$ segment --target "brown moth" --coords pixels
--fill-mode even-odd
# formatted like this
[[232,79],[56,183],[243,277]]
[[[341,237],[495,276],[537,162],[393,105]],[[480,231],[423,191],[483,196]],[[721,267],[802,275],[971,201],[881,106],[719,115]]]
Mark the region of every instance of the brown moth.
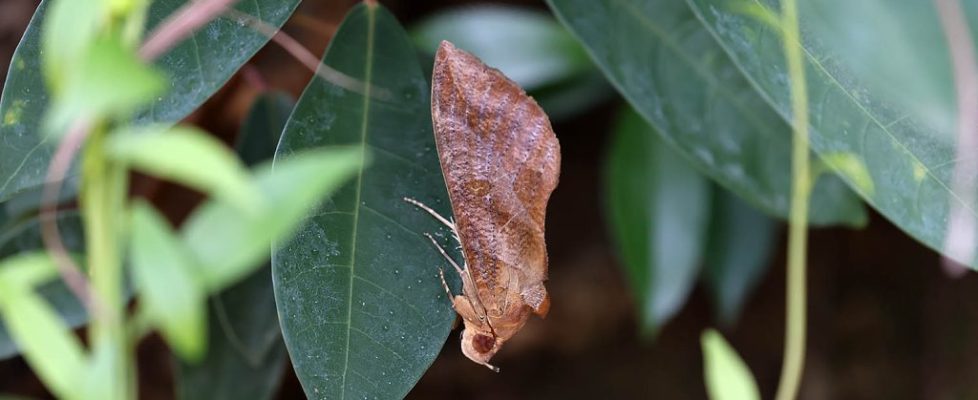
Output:
[[406,200],[428,211],[451,228],[460,244],[465,262],[462,269],[447,257],[461,277],[463,285],[462,295],[452,295],[446,283],[453,306],[464,322],[461,344],[462,351],[471,360],[497,371],[489,362],[503,344],[522,328],[532,312],[545,318],[551,303],[545,287],[548,260],[544,239],[545,210],[551,193],[557,185],[560,162],[559,144],[546,115],[539,105],[516,84],[496,69],[488,67],[476,57],[443,40],[436,54],[432,82],[432,114],[436,144],[455,219],[454,223],[446,220],[414,200]]

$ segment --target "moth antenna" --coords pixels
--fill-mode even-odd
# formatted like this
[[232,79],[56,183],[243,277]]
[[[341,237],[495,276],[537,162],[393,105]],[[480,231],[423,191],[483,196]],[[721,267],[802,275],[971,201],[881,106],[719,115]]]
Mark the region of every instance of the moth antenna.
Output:
[[404,197],[403,200],[427,212],[434,217],[439,221],[451,229],[453,233],[457,236],[455,224],[447,220],[435,211],[422,203],[412,198]]

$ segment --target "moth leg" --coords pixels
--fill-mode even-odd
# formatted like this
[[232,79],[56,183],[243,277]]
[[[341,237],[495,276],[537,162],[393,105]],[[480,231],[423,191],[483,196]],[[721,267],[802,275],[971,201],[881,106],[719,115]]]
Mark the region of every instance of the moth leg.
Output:
[[443,269],[439,268],[439,273],[441,282],[444,289],[447,294],[450,301],[452,301],[453,307],[454,309],[454,296],[451,291],[449,287],[445,278],[444,271]]
[[437,242],[431,234],[425,233],[424,235],[431,241],[445,259],[449,261],[449,262],[463,279],[467,276],[465,272],[445,251]]

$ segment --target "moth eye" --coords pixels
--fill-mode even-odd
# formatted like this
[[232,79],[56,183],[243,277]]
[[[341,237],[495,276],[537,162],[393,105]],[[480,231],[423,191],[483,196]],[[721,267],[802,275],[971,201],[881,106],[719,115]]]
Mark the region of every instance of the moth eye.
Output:
[[486,353],[490,352],[493,348],[495,343],[495,338],[486,335],[478,334],[473,337],[472,342],[473,347],[477,352],[482,353]]

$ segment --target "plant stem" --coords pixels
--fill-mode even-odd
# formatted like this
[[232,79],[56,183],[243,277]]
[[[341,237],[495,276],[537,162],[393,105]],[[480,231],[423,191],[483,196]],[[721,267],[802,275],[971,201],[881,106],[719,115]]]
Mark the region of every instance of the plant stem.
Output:
[[130,373],[132,366],[124,322],[123,275],[119,244],[121,221],[119,217],[124,209],[126,189],[125,170],[107,161],[103,148],[105,132],[100,126],[94,130],[86,146],[83,162],[83,182],[80,197],[84,220],[88,254],[88,262],[92,288],[101,306],[91,324],[89,339],[95,349],[94,354],[106,354],[108,358],[104,367],[109,380],[101,384],[112,385],[106,389],[110,399],[122,399],[131,398],[134,391]]
[[800,384],[804,362],[806,326],[806,285],[807,219],[812,176],[810,171],[807,92],[798,23],[797,5],[795,0],[783,0],[781,26],[785,53],[789,76],[793,123],[792,171],[793,175],[791,201],[786,287],[786,319],[784,357],[781,377],[776,399],[781,400],[791,400],[796,398]]

